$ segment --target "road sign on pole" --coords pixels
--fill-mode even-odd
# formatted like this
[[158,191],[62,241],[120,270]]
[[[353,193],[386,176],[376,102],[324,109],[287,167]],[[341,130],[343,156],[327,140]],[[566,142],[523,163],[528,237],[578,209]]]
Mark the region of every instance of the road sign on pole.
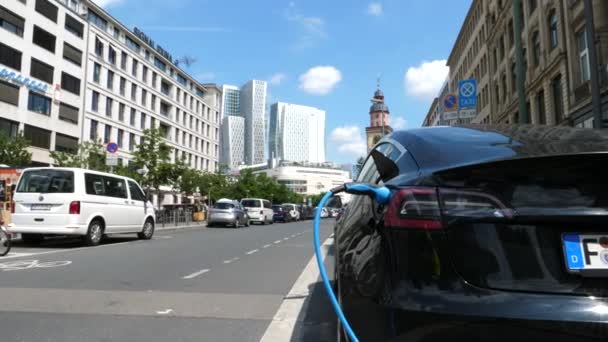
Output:
[[477,83],[476,79],[469,79],[467,80],[462,80],[458,82],[458,93],[459,107],[464,109],[465,108],[477,107]]
[[117,166],[118,164],[118,155],[114,153],[107,152],[106,155],[106,165],[109,166]]
[[106,152],[110,153],[111,154],[116,153],[118,150],[118,145],[114,142],[108,142],[106,146]]

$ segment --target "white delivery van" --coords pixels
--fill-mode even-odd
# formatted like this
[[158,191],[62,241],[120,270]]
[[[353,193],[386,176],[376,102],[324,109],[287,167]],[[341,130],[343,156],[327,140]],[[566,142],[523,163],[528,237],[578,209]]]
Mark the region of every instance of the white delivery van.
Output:
[[247,212],[249,219],[251,223],[256,222],[263,224],[267,223],[272,224],[274,221],[274,213],[271,202],[267,200],[263,199],[253,198],[246,198],[241,200],[241,204]]
[[136,181],[130,178],[112,174],[76,168],[41,167],[24,169],[16,187],[11,205],[11,223],[8,228],[12,232],[21,234],[23,240],[33,242],[42,240],[45,235],[73,235],[82,236],[86,245],[97,245],[105,234],[122,233],[137,233],[140,239],[149,239],[153,236],[155,224],[154,208]]

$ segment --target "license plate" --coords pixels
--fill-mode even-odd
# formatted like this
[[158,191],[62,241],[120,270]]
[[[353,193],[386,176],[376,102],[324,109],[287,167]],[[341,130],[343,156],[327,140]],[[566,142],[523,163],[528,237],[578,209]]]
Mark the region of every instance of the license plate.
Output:
[[585,234],[567,233],[562,236],[566,261],[566,265],[569,271],[578,272],[588,270],[608,270],[608,234]]
[[31,206],[31,210],[34,211],[48,211],[51,209],[51,205],[47,204],[32,204]]

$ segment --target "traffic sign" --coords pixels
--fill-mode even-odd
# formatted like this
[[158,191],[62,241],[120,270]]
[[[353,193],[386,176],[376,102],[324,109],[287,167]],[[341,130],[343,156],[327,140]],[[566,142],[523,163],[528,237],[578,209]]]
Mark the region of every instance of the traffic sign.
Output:
[[106,165],[109,166],[117,166],[118,164],[118,155],[112,152],[107,152],[106,155]]
[[117,152],[118,150],[118,146],[117,144],[113,142],[109,142],[106,146],[106,150],[108,153],[112,153],[112,154]]
[[457,98],[454,94],[448,94],[444,97],[444,101],[443,103],[446,110],[452,110],[457,108],[458,107]]
[[459,107],[464,108],[477,107],[477,83],[476,79],[469,79],[467,80],[462,80],[458,82],[458,91]]

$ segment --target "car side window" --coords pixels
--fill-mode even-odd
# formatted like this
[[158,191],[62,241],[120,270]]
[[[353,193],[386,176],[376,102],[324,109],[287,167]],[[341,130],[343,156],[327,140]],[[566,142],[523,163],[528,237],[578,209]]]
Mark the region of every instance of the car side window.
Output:
[[114,178],[116,177],[103,176],[105,189],[105,195],[107,196],[121,198],[127,198],[126,183],[124,179]]
[[87,194],[92,195],[105,196],[105,190],[103,177],[101,175],[91,174],[85,173],[85,190]]
[[360,172],[359,176],[357,180],[358,182],[371,183],[376,183],[376,179],[378,178],[378,174],[376,166],[374,161],[372,157],[368,156]]
[[142,191],[136,183],[132,181],[128,181],[129,190],[131,195],[131,199],[133,200],[140,201],[145,201],[145,196]]
[[263,201],[264,208],[267,208],[271,209],[272,207],[270,202],[268,201]]

